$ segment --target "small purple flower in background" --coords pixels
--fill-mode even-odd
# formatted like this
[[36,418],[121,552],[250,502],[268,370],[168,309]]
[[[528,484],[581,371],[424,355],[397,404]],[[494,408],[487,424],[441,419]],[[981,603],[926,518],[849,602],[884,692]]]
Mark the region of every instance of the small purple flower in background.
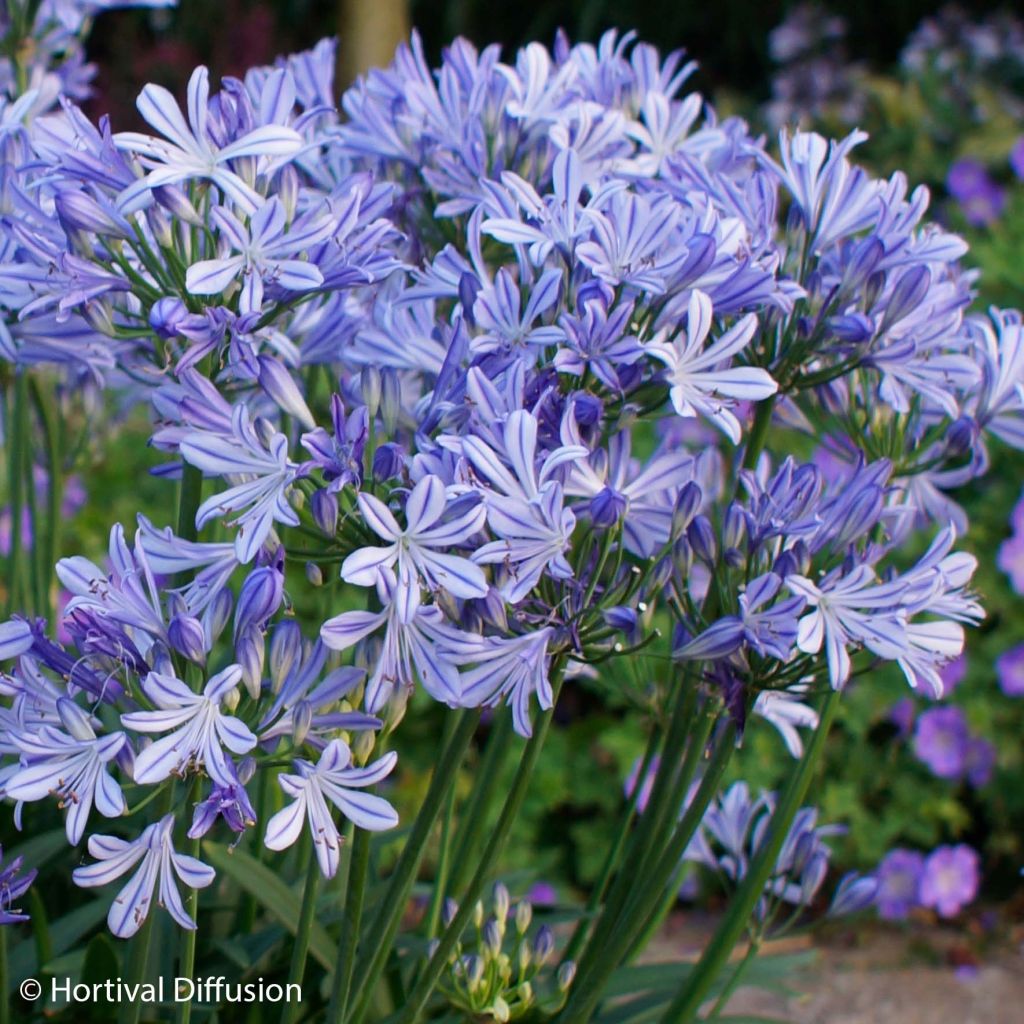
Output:
[[556,889],[550,883],[543,881],[538,881],[531,886],[526,896],[526,900],[532,905],[542,907],[549,907],[558,904],[558,897]]
[[28,920],[28,916],[12,908],[13,903],[25,893],[38,873],[33,869],[23,874],[19,874],[23,861],[21,857],[17,857],[6,866],[2,866],[3,850],[0,846],[0,926],[7,924]]
[[996,761],[996,749],[993,744],[981,737],[973,737],[968,742],[965,752],[965,775],[971,786],[978,787],[984,786],[991,780]]
[[983,164],[972,159],[961,159],[951,165],[946,182],[949,193],[957,201],[969,224],[976,227],[984,227],[993,224],[1002,213],[1005,205],[1005,192],[989,175]]
[[1024,180],[1024,135],[1016,141],[1009,154],[1009,160],[1010,166],[1017,179]]
[[979,884],[979,857],[976,851],[964,844],[953,846],[942,846],[933,851],[926,860],[920,886],[920,904],[935,909],[941,917],[953,917],[977,895]]
[[1014,647],[1000,655],[996,660],[996,669],[999,686],[1005,695],[1011,697],[1019,697],[1024,696],[1024,644]]
[[906,918],[910,911],[917,906],[920,884],[924,869],[924,856],[918,852],[900,848],[895,848],[885,855],[876,872],[878,887],[875,899],[880,917],[887,920],[900,920]]
[[967,748],[970,739],[966,720],[961,709],[954,707],[937,707],[926,710],[919,717],[914,735],[914,753],[939,778],[954,779],[963,775],[965,769]]
[[948,698],[966,675],[966,655],[962,654],[946,664],[938,670],[943,686],[942,698]]
[[117,837],[96,835],[89,837],[88,850],[97,862],[74,870],[73,877],[76,884],[83,887],[104,886],[122,876],[141,860],[140,868],[113,901],[107,919],[111,932],[121,938],[129,938],[137,932],[145,921],[152,904],[154,891],[159,883],[158,901],[182,928],[193,930],[197,927],[184,908],[174,875],[190,888],[203,888],[211,884],[215,876],[213,869],[190,856],[177,853],[173,847],[172,837],[175,821],[173,813],[147,827],[137,839],[130,842]]
[[1009,576],[1012,588],[1019,594],[1024,594],[1024,533],[1016,532],[1000,545],[997,558],[997,567]]

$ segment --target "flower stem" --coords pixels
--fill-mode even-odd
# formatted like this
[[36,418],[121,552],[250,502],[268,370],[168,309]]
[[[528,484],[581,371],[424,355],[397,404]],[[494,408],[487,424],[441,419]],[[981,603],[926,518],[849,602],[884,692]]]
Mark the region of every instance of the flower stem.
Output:
[[441,753],[429,787],[392,875],[385,897],[375,917],[365,944],[365,953],[360,959],[359,977],[362,994],[351,1015],[351,1021],[360,1021],[367,1011],[377,982],[385,966],[429,838],[449,788],[455,784],[456,774],[479,721],[479,711],[460,710],[457,714],[459,719],[451,740]]
[[481,761],[475,775],[473,790],[464,810],[460,815],[460,822],[457,831],[459,838],[452,861],[449,877],[449,892],[456,896],[465,883],[478,846],[491,815],[491,808],[501,780],[501,769],[514,732],[511,713],[506,709],[499,709],[495,711],[494,724]]
[[793,819],[805,797],[824,749],[825,742],[839,705],[840,691],[832,689],[826,697],[818,726],[798,767],[785,789],[769,823],[767,836],[731,902],[728,914],[720,925],[693,972],[689,975],[663,1018],[664,1024],[682,1024],[694,1019],[716,978],[727,962],[732,950],[742,934],[770,876]]
[[[304,977],[311,932],[316,910],[316,900],[320,874],[315,845],[310,843],[309,859],[295,942],[293,947],[288,979],[288,986],[295,984],[300,986]],[[293,1002],[289,1000],[285,1004],[281,1018],[282,1024],[292,1024],[301,1009],[301,1000]]]
[[331,1024],[345,1020],[351,996],[356,956],[358,949],[365,892],[369,865],[370,833],[364,829],[355,829],[352,848],[349,883],[342,918],[342,927],[338,961],[335,969],[329,1010],[327,1020]]
[[23,553],[22,522],[23,487],[24,479],[22,469],[23,452],[26,441],[27,411],[26,403],[27,387],[27,373],[22,369],[15,372],[13,400],[10,405],[10,415],[7,436],[7,449],[10,511],[10,545],[7,578],[7,616],[19,607],[18,600],[22,585],[21,574],[21,560]]
[[193,541],[197,538],[196,513],[201,503],[202,481],[202,471],[198,468],[187,463],[183,465],[180,484],[177,529],[177,535],[184,540]]
[[534,770],[549,729],[563,680],[563,663],[558,659],[552,669],[552,683],[553,695],[552,707],[541,715],[535,725],[533,735],[527,743],[500,816],[493,829],[453,920],[440,938],[438,946],[422,973],[397,1020],[397,1024],[413,1024],[421,1018],[422,1012],[455,946],[473,914],[473,906],[482,890],[490,871],[498,860],[524,799]]
[[[182,931],[178,973],[178,977],[192,979],[194,973],[197,932],[197,928]],[[189,888],[187,896],[186,911],[198,926],[198,912],[199,894],[197,888]],[[176,1014],[177,1024],[189,1024],[191,1017],[192,1003],[191,999],[179,1001]],[[200,851],[200,838],[189,839],[187,853],[197,859]],[[193,801],[199,796],[199,778],[193,783],[192,792]]]

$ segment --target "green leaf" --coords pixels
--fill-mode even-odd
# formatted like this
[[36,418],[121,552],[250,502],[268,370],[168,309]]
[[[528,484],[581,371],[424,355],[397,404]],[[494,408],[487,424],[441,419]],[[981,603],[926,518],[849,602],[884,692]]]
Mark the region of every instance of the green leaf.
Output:
[[[109,904],[104,900],[95,900],[71,912],[53,923],[49,931],[51,947],[55,956],[59,956],[71,948],[106,916]],[[38,959],[35,944],[23,942],[11,954],[8,982],[8,994],[14,991],[15,986],[25,979],[39,973]],[[44,963],[43,970],[48,966]]]
[[[203,851],[206,859],[252,897],[293,935],[297,934],[301,899],[296,893],[265,865],[238,847],[232,851],[220,844],[203,842]],[[328,971],[333,970],[337,961],[337,946],[320,923],[313,921],[310,940],[310,953]]]

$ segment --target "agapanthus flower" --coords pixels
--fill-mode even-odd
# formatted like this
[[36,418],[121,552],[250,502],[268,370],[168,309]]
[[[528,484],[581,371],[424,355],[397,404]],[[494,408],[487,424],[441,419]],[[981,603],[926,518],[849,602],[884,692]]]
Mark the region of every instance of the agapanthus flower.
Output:
[[476,501],[453,501],[442,481],[437,476],[427,475],[416,484],[405,503],[406,527],[401,527],[387,506],[372,494],[361,492],[357,499],[364,520],[374,533],[389,543],[385,547],[361,547],[347,557],[341,568],[341,576],[345,581],[361,586],[374,586],[381,568],[395,569],[398,587],[393,599],[404,622],[410,621],[419,605],[422,585],[432,590],[444,589],[457,598],[485,597],[488,587],[483,571],[470,560],[450,553],[448,549],[465,542],[481,531],[485,516],[484,504]]
[[940,846],[929,855],[925,862],[920,884],[919,897],[922,906],[934,908],[941,917],[954,917],[976,897],[980,882],[979,868],[980,858],[976,851],[963,843],[953,846]]
[[675,411],[681,416],[704,416],[718,427],[737,445],[741,439],[741,426],[732,409],[737,400],[758,401],[774,395],[779,387],[765,369],[726,365],[750,343],[757,326],[756,316],[749,314],[705,348],[705,342],[713,325],[713,311],[710,297],[694,288],[689,303],[685,335],[679,331],[672,338],[667,330],[645,346],[645,351],[666,365],[671,398]]
[[386,799],[360,791],[379,782],[390,774],[398,759],[393,750],[364,768],[353,767],[350,748],[342,740],[333,740],[323,751],[316,765],[301,759],[294,761],[298,774],[281,774],[278,780],[286,795],[295,801],[276,814],[268,822],[264,842],[269,849],[280,850],[291,846],[300,836],[304,821],[308,820],[309,828],[320,869],[325,877],[333,877],[339,865],[341,837],[328,804],[332,803],[359,828],[377,832],[393,828],[398,822],[398,816]]
[[28,916],[13,907],[14,902],[22,897],[31,885],[37,874],[35,868],[22,873],[23,860],[20,856],[2,866],[3,851],[0,847],[0,899],[0,926],[28,920]]
[[240,278],[239,310],[243,313],[261,312],[265,287],[269,284],[289,292],[303,292],[318,288],[323,282],[323,275],[314,263],[297,258],[300,254],[330,236],[336,225],[335,221],[326,211],[316,216],[306,216],[286,229],[287,214],[279,198],[271,197],[258,208],[246,226],[226,207],[216,207],[210,215],[212,224],[230,244],[231,254],[220,258],[196,262],[187,269],[186,286],[192,295],[219,295]]
[[216,517],[235,512],[239,513],[231,523],[236,527],[235,550],[238,561],[244,564],[252,560],[266,539],[275,521],[294,526],[300,521],[287,499],[288,491],[299,475],[301,469],[288,458],[288,440],[283,434],[275,433],[270,440],[269,450],[260,439],[244,404],[234,409],[231,437],[198,431],[185,436],[180,443],[181,454],[192,464],[210,474],[239,477],[243,481],[205,500],[197,511],[196,524],[199,529]]
[[208,180],[249,215],[254,214],[262,204],[262,197],[229,165],[242,158],[285,158],[294,156],[303,147],[302,137],[291,128],[276,124],[267,124],[256,127],[225,145],[217,144],[211,131],[209,103],[209,75],[206,67],[197,67],[188,83],[188,122],[183,116],[173,95],[161,86],[149,84],[140,93],[137,103],[141,116],[165,138],[161,139],[138,133],[121,133],[115,137],[118,148],[139,155],[148,172],[119,196],[121,212],[129,212],[145,206],[153,189],[195,180]]
[[229,787],[237,782],[236,772],[223,748],[237,755],[245,755],[256,745],[257,739],[242,721],[222,711],[223,701],[241,684],[242,666],[232,665],[210,678],[201,693],[196,693],[175,676],[154,672],[149,673],[142,683],[143,692],[158,710],[125,713],[121,716],[122,724],[132,731],[142,733],[169,733],[142,749],[135,758],[134,776],[136,783],[149,784],[160,782],[173,774],[201,767],[221,786]]
[[3,794],[17,801],[36,801],[54,795],[67,810],[66,831],[69,843],[76,845],[81,840],[93,805],[107,818],[116,817],[124,813],[126,806],[120,786],[110,773],[112,763],[126,743],[125,733],[117,732],[98,737],[88,714],[69,699],[63,697],[57,700],[57,708],[64,731],[46,724],[36,731],[13,732],[10,737],[21,754],[23,764],[3,785]]
[[157,899],[182,929],[195,930],[196,924],[185,910],[174,876],[190,888],[203,888],[211,884],[215,876],[213,869],[191,856],[175,852],[172,839],[176,816],[169,814],[145,829],[137,839],[129,841],[113,836],[94,835],[89,838],[88,849],[97,862],[74,870],[73,877],[76,884],[83,887],[105,886],[140,864],[130,881],[113,900],[107,919],[111,932],[121,938],[129,938],[138,932],[150,912],[155,891],[159,885]]

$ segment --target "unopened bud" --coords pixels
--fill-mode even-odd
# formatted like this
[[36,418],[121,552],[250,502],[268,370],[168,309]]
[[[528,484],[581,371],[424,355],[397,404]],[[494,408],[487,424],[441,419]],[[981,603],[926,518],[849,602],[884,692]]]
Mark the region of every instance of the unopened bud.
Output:
[[559,966],[557,973],[557,983],[560,991],[565,992],[571,987],[576,973],[576,963],[573,961],[566,961]]
[[526,933],[529,928],[532,918],[532,906],[527,900],[522,900],[517,905],[515,911],[515,925],[517,932],[521,935]]
[[305,574],[308,582],[314,587],[319,587],[323,585],[323,573],[319,566],[313,561],[305,563]]
[[334,537],[336,532],[339,513],[338,502],[336,495],[324,489],[314,491],[310,504],[310,508],[313,519],[320,530],[329,537]]

